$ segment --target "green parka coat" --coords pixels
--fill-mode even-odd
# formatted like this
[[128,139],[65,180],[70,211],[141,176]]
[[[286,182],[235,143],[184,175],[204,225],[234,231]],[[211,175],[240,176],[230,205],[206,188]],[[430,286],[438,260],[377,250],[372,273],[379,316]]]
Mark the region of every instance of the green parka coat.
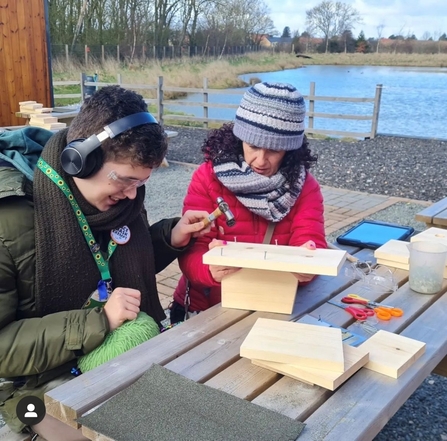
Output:
[[[42,317],[36,317],[34,292],[35,272],[34,208],[31,196],[26,194],[25,185],[31,184],[20,171],[0,160],[0,412],[11,429],[18,432],[25,427],[16,417],[16,404],[24,395],[35,395],[42,399],[45,392],[72,378],[70,371],[76,364],[75,351],[79,350],[87,354],[102,343],[109,330],[107,319],[102,309],[83,309],[59,312]],[[166,219],[149,227],[156,254],[154,258],[155,271],[159,272],[177,257],[183,250],[172,248],[169,243],[171,229],[179,219]]]

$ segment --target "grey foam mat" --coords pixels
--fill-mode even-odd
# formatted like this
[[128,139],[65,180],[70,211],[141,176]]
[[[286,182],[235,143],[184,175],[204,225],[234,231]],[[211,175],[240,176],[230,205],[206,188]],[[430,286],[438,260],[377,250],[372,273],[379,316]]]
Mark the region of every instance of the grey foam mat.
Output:
[[291,441],[296,439],[304,428],[304,424],[280,414],[213,388],[197,383],[154,363],[137,381],[92,412],[80,418],[79,423],[117,441],[192,441]]

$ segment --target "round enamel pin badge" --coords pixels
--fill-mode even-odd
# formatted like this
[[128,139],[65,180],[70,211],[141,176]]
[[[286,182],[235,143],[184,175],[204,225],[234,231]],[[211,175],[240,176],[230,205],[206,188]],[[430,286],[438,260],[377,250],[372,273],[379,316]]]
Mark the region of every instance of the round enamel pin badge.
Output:
[[121,245],[125,244],[130,240],[131,234],[130,230],[128,226],[122,226],[122,227],[115,229],[111,230],[111,236],[112,240],[116,242],[117,244]]

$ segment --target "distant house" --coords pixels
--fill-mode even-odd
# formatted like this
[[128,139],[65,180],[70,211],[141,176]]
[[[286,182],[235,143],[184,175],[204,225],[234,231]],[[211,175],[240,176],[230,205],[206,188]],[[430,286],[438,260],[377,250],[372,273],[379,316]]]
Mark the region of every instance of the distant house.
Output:
[[269,35],[262,35],[261,40],[260,38],[259,44],[264,47],[275,47],[283,45],[291,45],[293,39],[290,37],[276,37]]

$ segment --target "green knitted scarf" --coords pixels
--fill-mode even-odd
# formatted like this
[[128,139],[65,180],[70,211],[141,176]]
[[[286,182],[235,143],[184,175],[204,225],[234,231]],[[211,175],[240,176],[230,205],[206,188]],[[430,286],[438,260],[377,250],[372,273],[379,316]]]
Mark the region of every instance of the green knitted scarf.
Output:
[[[35,297],[37,313],[41,316],[61,311],[80,309],[89,296],[96,288],[101,276],[68,200],[61,190],[36,167],[34,180],[33,193],[35,209],[36,273]],[[97,241],[108,241],[110,230],[127,225],[131,232],[131,239],[124,245],[119,245],[110,260],[109,265],[114,287],[126,287],[141,290],[141,309],[158,322],[165,318],[158,296],[155,275],[154,252],[144,208],[145,186],[139,187],[135,200],[125,199],[103,213],[88,203],[77,188],[72,178],[64,172],[60,165],[60,155],[67,142],[66,137],[67,129],[52,136],[46,145],[41,156],[67,183],[86,218]]]

